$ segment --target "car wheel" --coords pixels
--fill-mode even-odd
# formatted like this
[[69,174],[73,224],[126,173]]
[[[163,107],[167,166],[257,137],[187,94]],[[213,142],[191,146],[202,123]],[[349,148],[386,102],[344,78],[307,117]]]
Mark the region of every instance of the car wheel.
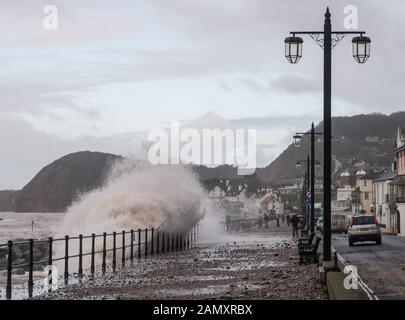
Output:
[[353,246],[354,242],[353,240],[349,238],[349,246]]

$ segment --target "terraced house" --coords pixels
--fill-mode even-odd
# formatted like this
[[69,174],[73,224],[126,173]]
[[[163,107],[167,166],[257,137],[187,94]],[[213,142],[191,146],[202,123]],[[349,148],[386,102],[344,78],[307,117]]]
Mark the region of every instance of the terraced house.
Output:
[[397,134],[395,146],[395,166],[396,176],[390,184],[390,197],[391,207],[393,218],[396,229],[396,233],[400,235],[405,236],[405,128],[400,128],[400,126],[397,130]]

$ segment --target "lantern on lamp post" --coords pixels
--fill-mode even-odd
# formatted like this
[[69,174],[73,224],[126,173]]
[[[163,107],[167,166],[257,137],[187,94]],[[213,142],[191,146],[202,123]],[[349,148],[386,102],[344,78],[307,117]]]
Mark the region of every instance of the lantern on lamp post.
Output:
[[303,39],[294,35],[291,37],[287,37],[284,42],[285,42],[285,56],[290,63],[294,64],[298,62],[301,59],[302,55]]
[[299,147],[301,146],[301,142],[302,136],[297,134],[293,136],[293,143],[295,147]]
[[362,36],[354,37],[352,40],[353,58],[359,63],[365,63],[368,59],[370,56],[370,47],[371,39],[368,37],[364,36],[360,35]]

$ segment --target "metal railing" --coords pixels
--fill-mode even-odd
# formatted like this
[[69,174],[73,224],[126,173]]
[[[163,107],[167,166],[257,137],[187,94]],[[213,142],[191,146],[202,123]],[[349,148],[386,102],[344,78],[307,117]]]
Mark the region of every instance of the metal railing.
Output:
[[232,232],[236,232],[245,229],[253,227],[259,225],[259,218],[245,218],[239,217],[241,218],[233,218],[227,219],[225,223],[226,229],[227,231]]
[[[101,254],[101,272],[103,276],[107,271],[107,253],[111,253],[111,268],[114,273],[117,269],[117,253],[121,250],[121,267],[125,267],[126,261],[133,262],[135,257],[138,259],[151,255],[160,254],[168,252],[177,252],[192,248],[197,238],[199,231],[199,225],[197,224],[188,230],[183,232],[170,232],[152,228],[108,233],[97,234],[93,234],[85,236],[81,234],[73,237],[68,236],[57,238],[50,237],[46,240],[38,240],[30,239],[22,241],[10,241],[0,245],[0,249],[6,247],[7,249],[7,263],[6,267],[0,267],[0,271],[7,270],[6,297],[9,301],[12,297],[13,286],[12,281],[13,269],[24,268],[28,269],[28,299],[33,297],[34,282],[33,275],[35,265],[48,266],[48,291],[52,292],[52,267],[55,262],[59,261],[63,262],[64,268],[63,277],[64,285],[68,285],[69,281],[69,275],[77,274],[78,278],[81,280],[84,274],[83,269],[83,257],[90,257],[90,266],[89,270],[90,277],[94,277],[96,270],[96,256]],[[19,246],[29,247],[26,253],[28,253],[27,262],[13,264],[13,257],[15,252]],[[46,246],[48,251],[47,258],[42,257],[39,259],[35,260],[35,245]],[[62,243],[63,247],[58,249],[63,250],[64,254],[58,257],[54,257],[55,243]],[[69,271],[69,263],[73,259],[78,259],[77,273]],[[73,254],[69,254],[69,246],[73,241],[78,241],[77,251]],[[90,241],[89,250],[84,252],[82,243],[86,240]],[[121,237],[121,246],[117,246],[117,236]],[[126,241],[129,236],[129,242]],[[126,251],[129,247],[129,253]]]
[[396,203],[405,203],[405,196],[397,196],[396,198],[395,196]]

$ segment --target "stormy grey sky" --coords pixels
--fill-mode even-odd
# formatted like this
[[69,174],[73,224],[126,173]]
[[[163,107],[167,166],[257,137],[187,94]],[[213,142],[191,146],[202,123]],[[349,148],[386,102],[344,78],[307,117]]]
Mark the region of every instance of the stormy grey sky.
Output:
[[[322,29],[325,6],[330,5],[334,29],[344,29],[344,6],[357,5],[359,17],[359,29],[365,29],[372,40],[371,57],[365,65],[358,65],[351,56],[351,37],[344,39],[333,51],[333,115],[340,115],[377,112],[387,113],[404,110],[403,83],[405,68],[403,57],[405,46],[405,3],[400,0],[383,1],[373,0],[344,1],[298,0],[281,1],[277,0],[68,0],[0,0],[0,162],[0,189],[22,187],[40,168],[66,153],[85,149],[136,155],[135,141],[141,133],[163,125],[169,121],[189,121],[203,117],[204,121],[220,116],[238,127],[258,128],[258,165],[265,166],[290,143],[292,132],[308,129],[311,121],[319,122],[322,117],[322,51],[311,38],[304,38],[304,56],[298,65],[290,65],[284,57],[284,39],[291,30]],[[51,4],[58,8],[58,30],[47,30],[43,27],[44,7]]]

